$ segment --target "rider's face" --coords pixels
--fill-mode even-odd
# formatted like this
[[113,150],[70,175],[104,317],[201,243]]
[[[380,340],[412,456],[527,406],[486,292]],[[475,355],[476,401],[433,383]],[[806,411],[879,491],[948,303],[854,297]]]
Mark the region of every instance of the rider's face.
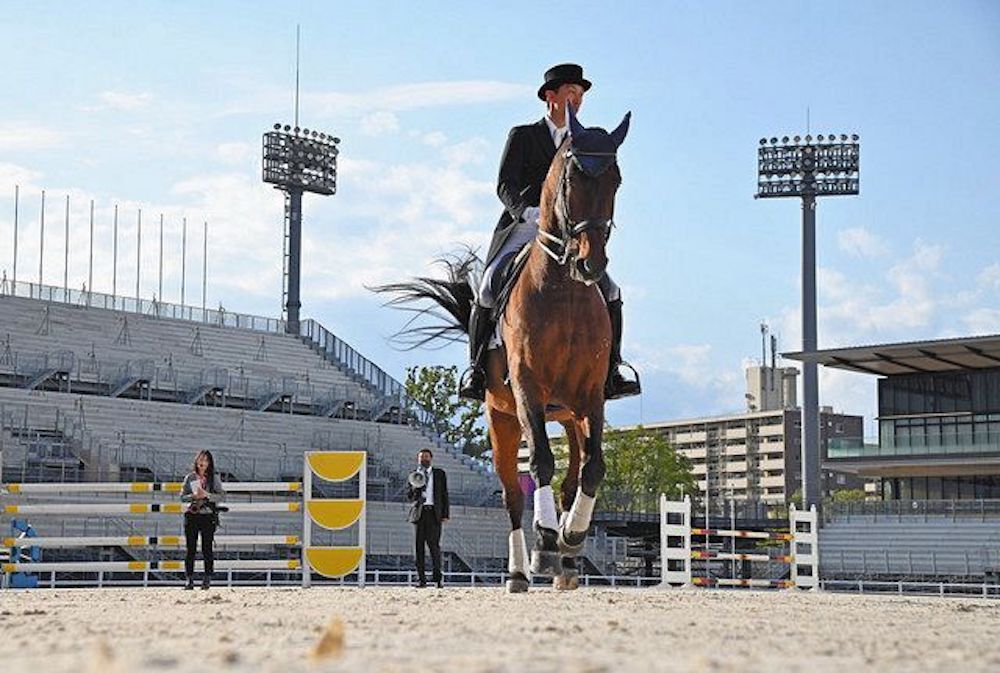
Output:
[[581,108],[585,92],[582,86],[578,84],[563,84],[553,91],[551,90],[546,92],[546,100],[549,106],[550,112],[560,119],[554,119],[554,121],[565,121],[566,104],[572,104],[577,113]]

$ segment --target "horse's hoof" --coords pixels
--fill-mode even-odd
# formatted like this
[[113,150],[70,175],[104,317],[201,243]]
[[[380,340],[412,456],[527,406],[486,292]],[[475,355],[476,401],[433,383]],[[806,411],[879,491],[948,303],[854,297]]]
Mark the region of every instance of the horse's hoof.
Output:
[[579,577],[577,571],[568,571],[564,570],[562,574],[558,575],[553,578],[553,587],[557,590],[563,591],[568,590],[575,590],[579,588]]
[[561,562],[559,553],[554,551],[544,551],[535,549],[531,553],[531,572],[533,576],[551,578],[561,574],[562,570]]
[[507,593],[526,593],[529,589],[529,582],[526,576],[519,572],[513,574],[510,579],[507,580],[506,585]]
[[553,579],[553,585],[556,590],[574,590],[579,588],[579,573],[576,562],[575,556],[561,556],[561,573]]

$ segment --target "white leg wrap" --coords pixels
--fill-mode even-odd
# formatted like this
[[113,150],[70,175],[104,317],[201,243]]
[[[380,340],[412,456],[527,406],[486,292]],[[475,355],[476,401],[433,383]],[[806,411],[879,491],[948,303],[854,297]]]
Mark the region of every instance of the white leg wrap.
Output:
[[508,571],[511,573],[519,572],[526,575],[527,561],[527,556],[525,539],[523,529],[518,529],[510,531],[509,538],[509,550]]
[[551,486],[545,486],[535,490],[534,495],[534,523],[544,528],[555,530],[558,528],[558,519],[556,513],[554,497]]
[[591,521],[596,499],[583,493],[582,490],[578,489],[574,502],[569,513],[567,530],[571,532],[584,532],[588,530]]

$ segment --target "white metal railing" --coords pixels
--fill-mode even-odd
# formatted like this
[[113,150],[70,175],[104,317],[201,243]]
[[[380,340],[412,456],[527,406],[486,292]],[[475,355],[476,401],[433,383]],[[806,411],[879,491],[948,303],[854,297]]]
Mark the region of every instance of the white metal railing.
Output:
[[11,296],[72,305],[82,306],[182,320],[210,325],[274,333],[285,333],[286,327],[284,320],[228,311],[221,306],[217,309],[200,308],[132,297],[118,296],[90,291],[76,290],[22,281],[17,282],[9,281],[0,284],[0,296]]
[[[135,572],[126,578],[100,571],[89,573],[74,572],[71,577],[59,577],[63,572],[45,570],[39,573],[38,588],[77,588],[177,586],[179,582],[161,578],[163,574],[178,571],[160,568],[152,571]],[[216,575],[225,575],[225,581],[221,583],[215,582],[215,586],[299,586],[301,582],[301,571],[272,568],[251,572],[236,567],[223,569],[219,565],[223,561],[216,561]],[[446,586],[459,587],[501,587],[508,577],[507,572],[474,572],[442,572]],[[660,578],[636,576],[606,576],[580,575],[580,585],[584,587],[639,588],[657,588]],[[380,586],[410,586],[416,584],[418,578],[415,570],[375,570],[365,571],[365,585]],[[357,574],[352,574],[336,580],[313,578],[312,586],[357,586]],[[551,581],[538,581],[534,584],[539,587],[551,586]],[[88,573],[91,577],[80,577]]]
[[828,591],[862,593],[928,595],[966,597],[1000,598],[1000,584],[990,583],[960,583],[938,582],[893,581],[852,580],[824,579],[820,581],[820,588]]

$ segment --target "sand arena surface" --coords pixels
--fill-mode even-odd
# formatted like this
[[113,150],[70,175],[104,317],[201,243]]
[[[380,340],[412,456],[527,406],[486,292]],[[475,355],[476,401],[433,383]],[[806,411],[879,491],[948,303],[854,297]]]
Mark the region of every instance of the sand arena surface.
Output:
[[[8,591],[0,594],[0,658],[6,670],[82,673],[128,671],[469,671],[474,672],[759,671],[768,673],[798,671],[1000,671],[1000,602],[981,599],[896,597],[797,592],[673,591],[622,589],[582,589],[572,594],[534,587],[529,594],[510,596],[498,589],[314,588],[310,590],[247,588],[186,592],[179,589],[133,589]],[[340,623],[332,637],[329,656],[318,660],[309,656],[332,621]],[[204,644],[204,659],[197,657],[196,643]]]

